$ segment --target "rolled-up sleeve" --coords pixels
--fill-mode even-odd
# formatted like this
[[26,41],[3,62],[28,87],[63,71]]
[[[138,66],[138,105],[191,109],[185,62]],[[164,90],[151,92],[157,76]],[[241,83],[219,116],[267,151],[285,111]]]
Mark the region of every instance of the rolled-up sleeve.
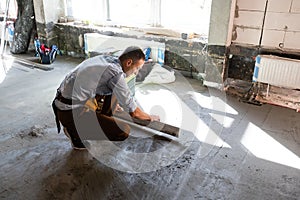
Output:
[[112,77],[108,82],[108,86],[111,90],[112,88],[113,93],[116,97],[119,103],[125,110],[129,112],[133,112],[137,107],[137,105],[134,99],[131,95],[129,88],[122,73],[120,73],[117,75]]

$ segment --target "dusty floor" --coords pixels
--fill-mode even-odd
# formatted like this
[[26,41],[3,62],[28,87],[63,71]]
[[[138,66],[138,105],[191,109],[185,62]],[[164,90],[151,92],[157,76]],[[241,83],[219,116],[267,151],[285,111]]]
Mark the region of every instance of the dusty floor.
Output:
[[[7,199],[164,199],[300,199],[300,114],[292,110],[270,105],[256,106],[242,103],[215,90],[201,87],[198,81],[177,77],[177,82],[166,85],[138,85],[137,95],[138,99],[154,96],[150,102],[157,106],[149,107],[145,104],[145,110],[160,113],[164,122],[176,125],[182,128],[179,138],[162,137],[133,127],[132,136],[123,142],[89,141],[89,151],[74,151],[64,134],[57,134],[51,107],[51,102],[57,87],[67,72],[81,60],[67,57],[59,57],[52,65],[55,69],[47,71],[25,67],[14,62],[0,86],[0,141],[1,145],[0,154],[0,199]],[[162,99],[158,104],[157,99]],[[168,102],[174,102],[173,106]]]

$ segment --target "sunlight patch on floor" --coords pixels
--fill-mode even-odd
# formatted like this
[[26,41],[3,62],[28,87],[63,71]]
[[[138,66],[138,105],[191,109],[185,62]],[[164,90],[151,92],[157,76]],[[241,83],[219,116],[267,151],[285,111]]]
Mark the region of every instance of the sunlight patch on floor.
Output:
[[[158,86],[145,85],[143,88],[139,88],[136,92],[136,97],[141,106],[146,112],[150,112],[152,114],[157,114],[161,116],[161,121],[178,127],[181,129],[186,130],[192,132],[199,141],[215,146],[221,147],[225,147],[229,148],[231,147],[218,136],[221,132],[220,128],[211,127],[214,125],[209,122],[205,122],[197,116],[196,111],[190,108],[173,92],[166,88],[157,88]],[[219,132],[215,132],[216,129]],[[223,118],[223,116],[220,117]]]
[[11,67],[12,67],[13,59],[0,59],[0,84],[4,81],[7,74]]
[[254,155],[259,158],[273,162],[291,167],[298,169],[300,169],[300,158],[295,154],[280,143],[270,136],[264,131],[257,126],[251,123],[249,123],[247,127],[244,135],[241,140],[241,143]]
[[235,120],[232,116],[237,116],[238,112],[224,101],[225,97],[225,96],[218,95],[220,96],[220,97],[212,95],[210,96],[204,95],[200,93],[194,92],[188,92],[196,103],[203,108],[209,109],[210,111],[210,116],[225,128],[230,128]]

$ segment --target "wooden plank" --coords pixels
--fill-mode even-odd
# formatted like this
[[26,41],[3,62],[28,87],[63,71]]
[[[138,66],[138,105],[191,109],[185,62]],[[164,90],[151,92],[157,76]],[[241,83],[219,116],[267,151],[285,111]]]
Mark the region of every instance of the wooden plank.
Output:
[[114,117],[122,119],[129,122],[132,122],[139,125],[148,127],[149,128],[158,131],[162,132],[175,137],[179,137],[179,130],[181,130],[177,127],[167,124],[157,121],[152,121],[142,120],[134,118],[131,117],[128,113],[124,112],[118,112],[114,114]]

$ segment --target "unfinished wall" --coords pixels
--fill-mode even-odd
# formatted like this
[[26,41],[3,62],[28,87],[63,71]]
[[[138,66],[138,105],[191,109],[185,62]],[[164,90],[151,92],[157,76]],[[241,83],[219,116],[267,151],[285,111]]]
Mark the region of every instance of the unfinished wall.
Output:
[[84,51],[83,38],[83,34],[94,32],[102,34],[107,35],[122,37],[134,38],[146,40],[151,40],[159,42],[165,43],[166,47],[165,52],[165,64],[171,67],[188,73],[192,73],[197,76],[200,73],[204,73],[205,69],[205,63],[207,59],[207,54],[205,50],[206,44],[201,42],[195,41],[172,38],[162,37],[147,35],[139,35],[139,36],[131,34],[121,33],[117,31],[113,32],[111,31],[107,31],[83,25],[82,26],[62,23],[63,24],[56,24],[55,29],[58,38],[57,43],[60,49],[67,54],[79,57],[85,57]]
[[185,71],[191,73],[191,76],[193,76],[193,73],[204,73],[205,71],[205,63],[207,59],[207,54],[205,50],[206,46],[206,44],[205,43],[188,41],[189,40],[181,40],[170,39],[166,40],[163,41],[166,45],[165,60],[165,64],[179,70]]
[[[194,41],[187,39],[163,37],[147,35],[139,36],[131,35],[124,33],[105,31],[84,25],[75,25],[63,23],[57,23],[61,16],[65,16],[66,5],[62,1],[56,0],[44,0],[40,1],[34,0],[38,35],[41,41],[49,45],[53,44],[57,44],[60,50],[61,50],[66,54],[79,57],[85,57],[84,53],[83,36],[85,33],[96,32],[103,34],[111,34],[122,37],[131,37],[162,42],[166,43],[165,60],[165,64],[169,66],[195,76],[201,76],[200,80],[203,74],[213,72],[212,80],[215,81],[215,74],[217,74],[218,82],[220,82],[220,72],[222,73],[225,51],[224,44],[226,43],[228,28],[228,10],[231,4],[231,0],[213,0],[213,4],[215,5],[215,13],[223,12],[223,16],[214,16],[213,28],[210,32],[211,36],[211,46],[208,48],[205,41]],[[214,70],[205,69],[207,65],[214,68]],[[207,58],[210,56],[214,58],[211,60]],[[220,58],[219,54],[223,54]],[[218,72],[214,72],[216,68]]]
[[232,43],[235,44],[259,45],[262,32],[263,23],[264,19],[264,14],[265,10],[266,0],[254,0],[250,1],[246,0],[237,0],[235,13],[234,20],[234,24],[232,32]]
[[[146,36],[142,38],[166,43],[165,62],[166,64],[177,69],[189,72],[206,73],[205,84],[209,86],[214,83],[218,84],[222,84],[226,78],[230,78],[251,81],[253,72],[256,54],[272,54],[281,55],[289,57],[299,57],[300,53],[300,27],[298,20],[300,13],[300,0],[289,0],[285,1],[277,0],[212,0],[208,45],[207,47],[205,43],[187,40],[175,39],[170,39],[163,37]],[[83,34],[89,32],[95,32],[106,34],[105,31],[101,31],[84,26],[71,26],[56,23],[61,16],[65,16],[65,6],[62,0],[44,0],[42,1],[34,0],[38,34],[41,40],[49,44],[56,44],[64,51],[73,55],[84,56],[83,43]],[[116,36],[127,37],[137,37],[137,36],[122,34],[115,32]]]
[[269,47],[288,49],[298,51],[300,50],[300,25],[299,21],[300,17],[300,0],[287,0],[283,1],[277,0],[269,0],[265,19],[265,23],[264,28],[262,40],[262,46]]
[[300,0],[288,0],[284,1],[278,0],[254,0],[250,1],[246,0],[237,0],[232,41],[233,44],[246,44],[265,47],[266,48],[277,48],[295,50],[300,50],[300,24],[298,23],[300,15]]
[[255,57],[259,54],[271,54],[293,58],[299,58],[300,50],[300,24],[298,23],[300,15],[300,0],[289,0],[285,1],[277,0],[254,0],[250,1],[246,0],[237,0],[236,5],[234,23],[232,34],[232,43],[228,52],[232,57],[229,62],[228,73],[229,78],[251,81],[255,62]]

